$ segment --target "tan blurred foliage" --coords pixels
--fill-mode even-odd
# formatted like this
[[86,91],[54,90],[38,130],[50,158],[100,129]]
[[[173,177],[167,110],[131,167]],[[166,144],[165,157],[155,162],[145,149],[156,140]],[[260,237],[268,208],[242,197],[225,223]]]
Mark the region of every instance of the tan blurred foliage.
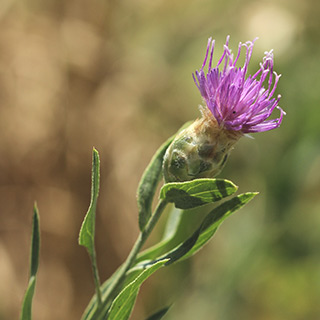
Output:
[[[251,27],[267,17],[260,2],[248,2],[243,6],[234,1],[168,1],[124,0],[120,1],[80,0],[29,0],[23,1],[3,0],[0,4],[0,211],[1,219],[0,240],[0,319],[17,319],[27,282],[32,209],[34,200],[39,204],[42,241],[40,266],[34,302],[34,319],[79,319],[94,291],[89,260],[84,249],[77,245],[78,232],[90,198],[91,153],[93,145],[100,151],[102,178],[97,220],[97,252],[102,281],[106,279],[125,258],[138,232],[136,215],[135,192],[141,173],[159,144],[178,129],[180,125],[198,115],[196,106],[201,100],[192,82],[191,73],[201,65],[207,36],[215,36],[221,44],[227,34],[231,33],[235,43],[253,38]],[[284,1],[281,10],[276,8],[279,33],[273,43],[262,22],[257,31],[262,39],[266,31],[265,39],[258,46],[257,53],[267,49],[264,45],[268,41],[277,46],[282,54],[288,52],[299,34],[306,7],[296,4],[291,12],[289,1]],[[151,308],[141,302],[136,312],[139,319]],[[266,12],[274,12],[275,0]]]
[[128,48],[123,42],[123,37],[118,38],[116,29],[119,25],[116,15],[121,16],[120,9],[111,2],[62,1],[42,3],[35,1],[21,3],[10,1],[1,4],[0,59],[1,132],[0,143],[1,189],[0,196],[1,228],[0,249],[1,253],[0,274],[0,318],[17,318],[27,278],[31,215],[33,201],[37,200],[40,211],[42,240],[40,269],[34,305],[36,319],[78,319],[93,292],[90,266],[85,250],[77,246],[77,236],[81,221],[88,205],[90,190],[91,150],[94,145],[100,150],[102,161],[102,184],[97,232],[101,234],[97,245],[102,278],[108,276],[125,256],[137,233],[135,205],[135,187],[145,164],[162,137],[158,137],[159,132],[151,126],[144,128],[142,119],[138,119],[141,95],[145,93],[145,87],[155,76],[159,67],[149,61],[150,69],[138,72],[144,61],[135,59],[136,52],[127,52]]
[[[1,155],[0,206],[1,220],[0,249],[1,253],[0,274],[0,318],[17,318],[27,279],[31,220],[33,201],[37,200],[40,212],[42,241],[41,254],[41,263],[34,302],[35,319],[78,319],[93,293],[90,265],[85,250],[77,245],[77,237],[82,219],[88,207],[90,192],[91,152],[94,145],[101,153],[102,181],[97,230],[98,235],[97,248],[102,280],[110,275],[125,257],[138,232],[137,225],[135,197],[136,186],[144,167],[159,144],[176,130],[176,122],[171,120],[171,127],[165,114],[166,108],[170,111],[177,101],[172,101],[164,109],[156,98],[171,89],[169,64],[162,54],[165,39],[155,39],[147,26],[158,8],[166,11],[166,4],[156,3],[147,5],[143,2],[91,1],[27,1],[21,2],[8,0],[0,3],[0,97],[1,101],[0,118],[1,126],[0,149]],[[161,20],[153,26],[161,28]],[[177,119],[178,125],[185,119]]]

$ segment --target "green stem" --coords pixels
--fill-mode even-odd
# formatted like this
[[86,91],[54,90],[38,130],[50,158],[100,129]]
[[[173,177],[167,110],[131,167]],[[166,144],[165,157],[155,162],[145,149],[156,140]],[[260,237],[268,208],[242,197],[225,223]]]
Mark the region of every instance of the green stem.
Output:
[[102,304],[101,287],[101,285],[98,270],[96,260],[96,254],[94,249],[91,256],[91,262],[93,273],[94,280],[96,292],[98,305],[98,309]]
[[127,271],[131,268],[135,261],[137,256],[159,219],[167,203],[165,200],[160,200],[154,212],[145,228],[139,235],[131,251],[126,260],[121,267],[121,269],[112,283],[107,290],[104,295],[104,299],[102,308],[98,308],[96,313],[92,316],[91,320],[100,319],[105,306],[106,306],[112,297],[117,293],[119,288],[123,283]]

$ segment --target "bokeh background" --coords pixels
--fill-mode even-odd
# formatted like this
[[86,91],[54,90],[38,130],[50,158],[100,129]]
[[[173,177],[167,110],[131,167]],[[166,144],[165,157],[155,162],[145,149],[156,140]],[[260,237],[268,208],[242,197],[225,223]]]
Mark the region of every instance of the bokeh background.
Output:
[[101,277],[104,281],[126,257],[138,233],[135,192],[141,174],[157,147],[185,122],[199,116],[197,105],[202,102],[190,74],[202,65],[208,36],[216,38],[217,57],[227,36],[231,34],[231,47],[236,50],[238,42],[251,40],[258,35],[251,64],[251,73],[256,70],[265,50],[275,49],[275,70],[283,75],[276,91],[282,94],[281,105],[287,112],[281,128],[270,132],[254,135],[255,139],[244,138],[238,143],[221,176],[230,179],[240,186],[240,191],[260,191],[260,195],[240,212],[224,223],[212,242],[190,260],[158,272],[143,287],[132,319],[143,319],[155,309],[174,303],[165,319],[172,320],[214,319],[225,320],[237,319],[276,320],[320,319],[320,90],[320,2],[311,0],[216,1],[122,0],[23,0],[0,0],[0,128],[0,319],[17,319],[27,283],[31,224],[33,203],[36,199],[40,210],[42,242],[40,266],[34,302],[34,319],[79,319],[94,291],[89,260],[84,248],[77,246],[78,231],[90,200],[91,154],[93,145],[100,151],[102,180],[97,219],[97,253]]

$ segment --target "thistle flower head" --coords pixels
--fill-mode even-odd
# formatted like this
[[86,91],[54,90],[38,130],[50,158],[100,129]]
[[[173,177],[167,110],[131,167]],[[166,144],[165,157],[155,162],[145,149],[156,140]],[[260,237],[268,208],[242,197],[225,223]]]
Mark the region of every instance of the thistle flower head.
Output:
[[[266,131],[279,127],[282,121],[284,112],[278,105],[281,96],[273,97],[276,88],[280,77],[273,69],[273,55],[272,51],[266,52],[259,69],[254,75],[247,75],[248,67],[251,57],[255,40],[249,41],[244,44],[239,43],[237,55],[235,59],[229,47],[229,35],[225,43],[223,53],[216,66],[212,68],[212,64],[215,42],[211,37],[208,41],[206,55],[200,71],[196,71],[193,75],[194,80],[208,108],[221,127],[227,130],[238,131],[245,133],[259,132]],[[243,67],[236,67],[243,46],[246,52],[245,61]],[[275,108],[280,109],[280,114],[279,118],[267,120],[271,115]],[[208,71],[203,70],[208,62]]]
[[[247,75],[248,67],[250,61],[255,40],[244,44],[239,44],[237,55],[234,57],[229,47],[229,35],[225,43],[223,53],[216,66],[212,67],[215,40],[209,39],[205,58],[201,69],[193,74],[194,80],[207,106],[199,108],[203,116],[178,134],[165,153],[163,164],[164,177],[166,182],[183,181],[199,178],[216,176],[223,168],[230,152],[235,144],[243,134],[266,131],[279,127],[282,121],[284,112],[278,105],[281,96],[273,97],[280,77],[273,69],[273,51],[266,52],[259,69],[254,75]],[[243,47],[245,48],[245,61],[242,67],[236,67]],[[275,108],[280,110],[280,118],[269,119]],[[208,72],[204,71],[208,61]]]

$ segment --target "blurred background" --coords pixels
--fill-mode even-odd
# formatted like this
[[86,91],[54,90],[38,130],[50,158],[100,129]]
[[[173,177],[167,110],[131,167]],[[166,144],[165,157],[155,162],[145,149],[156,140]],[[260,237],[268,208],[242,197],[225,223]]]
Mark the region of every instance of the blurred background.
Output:
[[281,105],[287,113],[281,127],[274,131],[253,135],[255,139],[241,138],[220,177],[230,179],[240,186],[240,192],[260,191],[260,195],[222,226],[212,242],[190,260],[160,271],[143,286],[132,319],[143,319],[155,310],[174,303],[165,319],[172,320],[212,319],[223,320],[239,319],[276,320],[320,319],[320,95],[320,2],[309,0],[217,1],[121,0],[46,0],[2,0],[0,4],[0,249],[0,319],[17,319],[28,278],[30,237],[33,204],[36,199],[40,211],[42,243],[40,266],[34,302],[34,319],[79,319],[94,291],[89,259],[84,249],[77,244],[79,228],[90,201],[91,155],[93,145],[99,150],[101,158],[101,186],[97,218],[97,255],[102,280],[106,280],[127,255],[138,233],[135,193],[141,174],[158,146],[184,123],[199,116],[200,95],[192,80],[191,72],[201,67],[208,37],[216,38],[216,58],[221,52],[226,36],[231,35],[231,49],[236,50],[239,41],[245,42],[259,36],[254,49],[250,72],[256,72],[265,50],[274,49],[276,72],[283,74],[276,92],[282,94]]

